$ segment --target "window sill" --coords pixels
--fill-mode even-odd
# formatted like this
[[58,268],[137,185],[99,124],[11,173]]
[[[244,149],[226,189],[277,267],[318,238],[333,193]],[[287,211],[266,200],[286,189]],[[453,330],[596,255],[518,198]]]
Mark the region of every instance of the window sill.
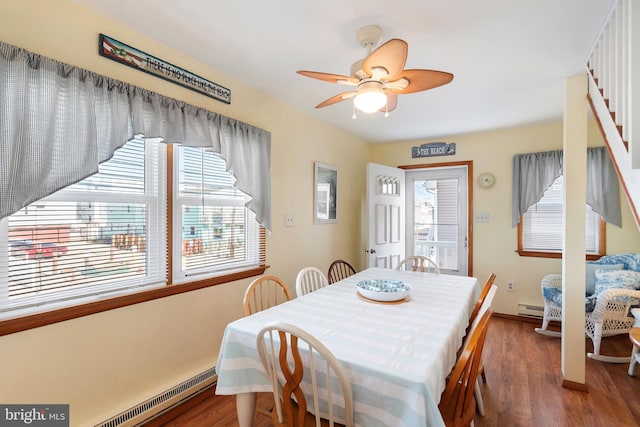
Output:
[[49,311],[0,321],[0,336],[6,335],[56,323],[106,311],[141,303],[222,284],[247,278],[262,275],[269,266],[262,266],[246,270],[223,276],[185,283],[169,285],[163,287],[111,298]]
[[[562,259],[562,252],[538,252],[517,250],[516,252],[520,255],[518,256],[530,257],[549,258]],[[588,261],[592,261],[597,260],[605,254],[586,254],[584,258]]]

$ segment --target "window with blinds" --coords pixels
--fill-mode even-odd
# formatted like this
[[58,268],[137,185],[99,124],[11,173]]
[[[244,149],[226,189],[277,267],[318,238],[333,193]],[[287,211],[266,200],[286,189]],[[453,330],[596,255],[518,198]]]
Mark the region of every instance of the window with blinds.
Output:
[[263,252],[261,242],[261,231],[253,213],[244,206],[249,197],[234,187],[235,178],[226,171],[225,161],[217,155],[204,149],[180,146],[174,152],[174,167],[177,172],[174,186],[178,189],[174,199],[173,215],[174,219],[173,278],[175,282],[197,279],[204,275],[219,275],[254,266],[260,266]]
[[166,283],[166,205],[165,186],[160,183],[165,172],[159,168],[165,164],[165,146],[161,144],[134,139],[118,150],[110,160],[102,164],[98,173],[24,208],[4,221],[3,231],[7,240],[5,266],[0,269],[0,312],[49,305],[69,305],[69,301],[77,301]]
[[[563,177],[559,176],[546,191],[541,199],[535,204],[522,216],[521,225],[521,251],[530,252],[562,252],[563,220]],[[601,217],[587,205],[586,210],[586,254],[598,254],[600,250],[600,243]]]
[[[210,278],[224,281],[224,276],[264,266],[266,257],[264,230],[245,206],[248,196],[235,188],[235,178],[227,172],[225,162],[215,154],[202,149],[179,146],[167,151],[167,144],[135,138],[116,151],[110,160],[100,165],[99,172],[30,205],[0,222],[0,253],[0,317],[35,313],[173,284]],[[167,199],[173,207],[173,224],[168,224]],[[168,259],[173,259],[173,277],[168,277]],[[173,165],[172,171],[166,169],[168,154]],[[167,196],[168,183],[172,181],[173,194]],[[168,236],[172,236],[173,248],[168,247]]]

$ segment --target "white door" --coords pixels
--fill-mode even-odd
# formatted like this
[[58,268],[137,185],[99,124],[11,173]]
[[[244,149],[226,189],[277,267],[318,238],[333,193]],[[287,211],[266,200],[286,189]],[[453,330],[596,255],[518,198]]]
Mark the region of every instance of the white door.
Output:
[[428,257],[437,263],[444,274],[468,275],[468,212],[467,179],[468,169],[467,166],[437,167],[406,171],[407,206],[406,213],[406,255],[422,255]]
[[367,167],[367,211],[368,227],[367,248],[365,249],[366,265],[370,267],[395,268],[400,260],[404,258],[405,250],[405,183],[405,170],[377,164],[369,163]]

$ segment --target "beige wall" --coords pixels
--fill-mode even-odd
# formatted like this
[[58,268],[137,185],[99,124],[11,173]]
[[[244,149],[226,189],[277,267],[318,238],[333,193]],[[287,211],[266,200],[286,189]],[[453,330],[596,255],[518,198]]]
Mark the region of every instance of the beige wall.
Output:
[[[360,198],[363,193],[368,147],[365,142],[319,122],[196,61],[97,15],[69,0],[0,0],[0,40],[64,62],[85,68],[159,92],[268,130],[272,135],[272,207],[273,229],[267,240],[267,273],[282,276],[293,292],[295,276],[302,267],[314,264],[325,271],[334,258],[341,257],[359,266],[359,241],[354,237],[360,228]],[[93,425],[215,365],[225,324],[241,316],[242,295],[249,279],[110,311],[6,336],[0,337],[2,376],[0,383],[0,403],[70,403],[72,425]],[[232,103],[228,105],[98,56],[98,36],[101,32],[231,89]],[[339,174],[338,224],[314,225],[312,220],[314,160],[336,166]],[[295,227],[284,228],[284,214],[293,215]]]
[[[490,223],[473,223],[473,274],[482,281],[493,271],[497,276],[496,283],[499,287],[493,307],[498,313],[516,314],[519,303],[542,305],[540,281],[545,274],[552,272],[561,273],[562,268],[560,259],[521,257],[517,254],[517,228],[511,227],[511,195],[512,157],[516,154],[561,149],[563,144],[563,121],[538,125],[473,134],[452,136],[439,139],[372,145],[370,158],[372,162],[393,166],[458,161],[473,161],[473,212],[490,213]],[[607,224],[607,253],[630,251],[640,251],[640,236],[623,194],[621,195],[623,229]],[[435,141],[456,142],[456,156],[411,159],[411,147]],[[492,172],[496,177],[496,183],[491,189],[483,189],[476,184],[477,176],[484,172]],[[590,121],[588,132],[588,146],[604,145],[595,122]],[[506,280],[514,280],[515,292],[506,292]]]

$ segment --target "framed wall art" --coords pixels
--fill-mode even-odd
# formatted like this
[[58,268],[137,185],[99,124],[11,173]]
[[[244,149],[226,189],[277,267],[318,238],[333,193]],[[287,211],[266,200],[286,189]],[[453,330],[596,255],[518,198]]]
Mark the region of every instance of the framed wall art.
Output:
[[327,223],[337,223],[337,183],[338,179],[337,170],[335,167],[317,162],[315,162],[314,191],[314,223],[318,224]]

